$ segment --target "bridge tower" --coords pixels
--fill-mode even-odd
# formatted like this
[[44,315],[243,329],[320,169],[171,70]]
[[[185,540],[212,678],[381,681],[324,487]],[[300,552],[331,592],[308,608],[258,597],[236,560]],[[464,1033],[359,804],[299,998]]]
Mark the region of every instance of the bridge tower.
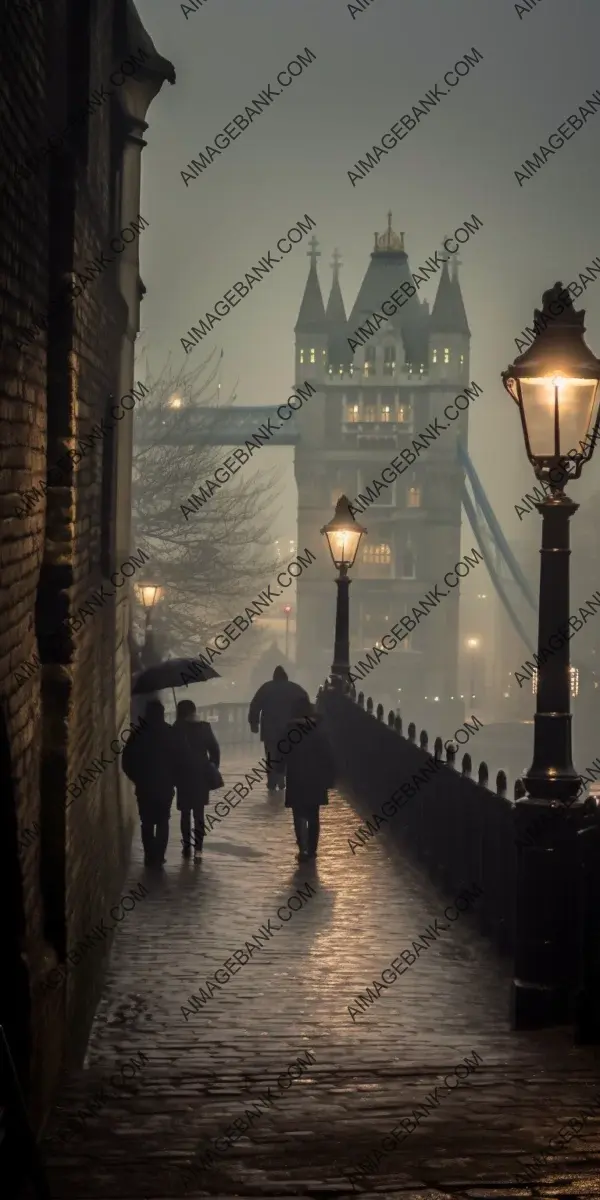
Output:
[[[459,434],[467,447],[468,412],[450,424],[443,411],[469,380],[469,329],[456,266],[441,268],[433,312],[417,293],[372,334],[355,333],[403,283],[414,285],[402,234],[393,232],[390,212],[386,232],[375,235],[374,250],[350,315],[347,319],[339,281],[340,256],[334,252],[332,286],[326,310],[319,282],[316,239],[311,245],[309,273],[296,327],[296,385],[309,378],[318,390],[300,414],[295,466],[298,491],[298,550],[309,547],[319,556],[297,582],[297,659],[300,673],[314,684],[330,672],[335,600],[332,563],[318,530],[330,519],[337,497],[345,492],[352,503],[403,450],[414,453],[412,442],[437,416],[445,430],[372,502],[356,503],[357,518],[369,529],[351,576],[351,663],[357,663],[437,583],[460,559],[461,493],[464,472],[456,453]],[[400,702],[415,720],[428,713],[431,701],[438,695],[437,712],[457,694],[459,588],[451,592],[372,673],[366,674],[363,688],[385,702]]]

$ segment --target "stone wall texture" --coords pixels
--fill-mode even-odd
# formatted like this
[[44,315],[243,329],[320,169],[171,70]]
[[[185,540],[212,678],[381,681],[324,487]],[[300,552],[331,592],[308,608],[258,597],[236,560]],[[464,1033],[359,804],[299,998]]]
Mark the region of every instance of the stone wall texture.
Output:
[[[76,464],[52,474],[52,467],[99,423],[119,395],[119,363],[129,318],[115,265],[106,267],[65,301],[65,290],[119,233],[119,163],[128,130],[118,94],[101,101],[48,152],[48,134],[60,134],[122,59],[125,4],[119,0],[0,0],[0,299],[0,741],[2,797],[0,807],[0,1013],[37,1128],[43,1121],[63,1067],[81,1061],[111,941],[103,936],[79,959],[76,944],[92,931],[118,899],[127,866],[135,811],[129,787],[109,746],[127,718],[129,688],[128,632],[129,584],[117,591],[108,581],[123,559],[116,549],[117,431],[94,441]],[[106,598],[83,620],[77,610],[104,584]],[[77,779],[103,753],[108,764],[83,786]]]

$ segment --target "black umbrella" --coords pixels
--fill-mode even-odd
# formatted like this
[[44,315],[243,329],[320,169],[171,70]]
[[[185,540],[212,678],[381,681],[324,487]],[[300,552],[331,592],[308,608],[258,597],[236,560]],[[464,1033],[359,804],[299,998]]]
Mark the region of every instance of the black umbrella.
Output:
[[136,678],[132,690],[132,694],[137,695],[151,693],[169,688],[173,689],[173,696],[175,702],[175,688],[186,686],[190,683],[196,683],[205,682],[210,679],[220,677],[214,668],[198,659],[172,658],[143,670]]

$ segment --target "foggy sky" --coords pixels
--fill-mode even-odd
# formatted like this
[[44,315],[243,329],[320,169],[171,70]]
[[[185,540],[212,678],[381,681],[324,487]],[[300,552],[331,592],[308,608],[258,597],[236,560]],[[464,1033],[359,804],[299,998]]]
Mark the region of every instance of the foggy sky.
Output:
[[[343,255],[341,284],[348,313],[369,261],[374,230],[383,231],[391,208],[395,231],[404,230],[411,269],[415,272],[445,236],[476,212],[485,225],[461,251],[461,283],[471,330],[471,375],[486,391],[470,410],[470,453],[506,535],[539,540],[539,517],[520,525],[513,506],[534,481],[525,453],[517,408],[503,390],[498,374],[518,353],[514,339],[529,324],[543,292],[558,279],[567,284],[600,253],[598,221],[600,111],[521,188],[513,173],[599,86],[600,7],[592,0],[542,0],[521,18],[509,0],[376,0],[353,20],[343,0],[209,0],[186,20],[176,0],[138,0],[140,14],[159,52],[174,62],[177,85],[165,85],[148,112],[148,144],[143,154],[142,213],[151,223],[152,236],[141,238],[141,273],[149,292],[143,301],[141,323],[152,366],[158,370],[171,350],[175,362],[194,367],[215,344],[224,348],[224,393],[239,377],[238,404],[282,403],[293,384],[294,328],[308,270],[307,242],[300,243],[187,358],[178,339],[306,212],[316,219],[321,252],[320,277],[326,303],[331,279],[331,252],[336,245]],[[307,45],[318,58],[187,189],[179,172],[245,107]],[[474,45],[485,58],[353,189],[347,171]],[[284,505],[273,536],[295,537],[296,493],[289,450],[269,451],[269,461],[286,467]],[[575,304],[586,309],[587,342],[600,355],[600,279]],[[570,492],[575,500],[600,487],[599,452]],[[435,279],[418,293],[434,301]]]

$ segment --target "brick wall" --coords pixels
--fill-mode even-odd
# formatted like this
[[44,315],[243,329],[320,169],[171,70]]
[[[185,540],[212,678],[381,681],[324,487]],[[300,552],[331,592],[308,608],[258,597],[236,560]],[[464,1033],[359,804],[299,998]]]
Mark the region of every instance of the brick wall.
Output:
[[[97,442],[77,467],[52,484],[46,471],[103,417],[119,392],[120,354],[129,316],[114,269],[107,269],[74,300],[58,303],[72,272],[105,250],[116,231],[115,163],[126,132],[119,97],[103,105],[73,134],[21,178],[14,176],[14,164],[43,144],[48,133],[63,131],[72,113],[109,76],[116,63],[113,31],[124,28],[124,0],[28,0],[26,5],[0,0],[0,67],[6,86],[0,95],[0,299],[2,322],[0,373],[0,765],[3,801],[0,807],[0,1020],[5,1024],[26,1087],[30,1073],[31,1114],[39,1127],[51,1100],[62,1066],[82,1057],[110,946],[103,942],[77,966],[68,966],[66,984],[49,989],[50,973],[117,901],[127,865],[134,815],[129,789],[115,762],[70,805],[67,789],[119,732],[123,693],[129,690],[128,598],[112,599],[73,632],[64,624],[102,583],[119,567],[115,551],[116,445],[111,436]],[[47,492],[25,513],[18,492],[47,484]],[[26,330],[41,312],[48,320],[31,345],[24,341]],[[4,918],[8,904],[15,921],[9,927]]]

